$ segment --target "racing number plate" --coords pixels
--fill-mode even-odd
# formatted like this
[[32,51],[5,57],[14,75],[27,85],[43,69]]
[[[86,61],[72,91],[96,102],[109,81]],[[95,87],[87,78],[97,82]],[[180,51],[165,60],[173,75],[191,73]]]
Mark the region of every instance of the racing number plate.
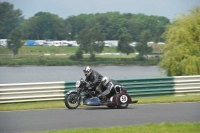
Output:
[[122,95],[120,98],[120,100],[122,103],[126,103],[128,101],[128,97],[126,95]]

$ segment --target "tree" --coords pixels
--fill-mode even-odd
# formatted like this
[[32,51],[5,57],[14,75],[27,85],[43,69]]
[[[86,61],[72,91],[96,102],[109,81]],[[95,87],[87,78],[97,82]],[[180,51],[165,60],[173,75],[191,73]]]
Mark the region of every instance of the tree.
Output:
[[167,27],[167,29],[164,34],[165,37],[167,42],[164,49],[164,53],[160,63],[159,64],[160,68],[164,69],[167,75],[169,76],[173,76],[194,75],[199,75],[200,73],[200,21],[200,7],[194,7],[190,12],[189,14],[183,14],[179,17],[174,19],[173,23]]
[[79,45],[80,43],[80,48],[82,49],[87,53],[89,52],[92,58],[94,59],[95,53],[95,52],[99,53],[103,50],[105,37],[103,33],[101,33],[101,27],[97,24],[91,28],[87,27],[81,31],[76,40]]
[[35,40],[39,38],[40,38],[39,31],[39,27],[37,26],[38,24],[38,17],[32,17],[27,20],[24,20],[21,25],[23,32],[24,33],[25,33],[23,36],[24,39],[30,39]]
[[139,55],[138,58],[142,60],[144,59],[144,56],[146,56],[152,52],[152,47],[148,46],[147,43],[148,42],[150,41],[151,37],[151,35],[150,30],[145,30],[145,32],[144,30],[140,36],[140,42],[137,46],[136,44],[136,49],[138,53],[139,51]]
[[68,17],[65,21],[66,28],[69,32],[72,29],[70,36],[72,40],[76,38],[79,33],[86,27],[88,26],[90,27],[98,23],[101,27],[101,31],[105,34],[106,40],[118,40],[120,35],[123,33],[128,33],[131,35],[134,42],[139,42],[141,32],[145,30],[150,30],[151,34],[152,34],[151,39],[151,41],[164,41],[160,38],[165,29],[167,24],[169,24],[170,20],[165,17],[155,16],[152,15],[150,16],[143,14],[133,14],[129,13],[121,14],[118,12],[108,12],[106,13],[86,14],[81,14],[76,16],[72,16]]
[[117,50],[123,52],[121,53],[126,53],[127,55],[133,52],[133,47],[129,45],[132,43],[132,38],[130,34],[121,34],[119,38]]
[[106,37],[107,40],[117,40],[121,34],[122,32],[121,33],[119,29],[123,28],[125,25],[126,19],[122,17],[124,16],[122,15],[118,12],[106,12],[108,13],[104,14],[107,18],[106,22],[104,23],[107,25],[100,25],[105,28],[102,29],[105,31],[105,32],[107,36]]
[[18,25],[19,27],[20,22],[23,20],[22,11],[18,9],[16,10],[14,10],[14,8],[13,4],[11,4],[7,2],[3,2],[1,3],[0,4],[0,38],[7,38],[7,37],[11,31],[17,27]]
[[58,15],[53,14],[46,12],[39,12],[35,14],[35,15],[24,22],[22,27],[24,31],[24,33],[26,33],[23,38],[36,40],[51,39],[56,39],[61,40],[65,39],[68,33],[67,32],[65,23],[64,19],[58,17]]
[[8,38],[8,46],[7,47],[13,52],[13,56],[14,55],[18,54],[18,50],[21,46],[22,45],[21,41],[22,37],[22,33],[20,29],[18,28],[13,29],[15,30],[11,30],[13,31],[9,34],[7,40]]
[[128,20],[127,21],[126,26],[128,30],[129,28],[129,35],[130,33],[134,42],[139,42],[139,35],[140,35],[142,30],[147,29],[147,21],[148,23],[147,18],[147,16],[143,14],[136,14],[132,16],[133,17]]
[[67,40],[71,40],[71,35],[73,30],[72,27],[71,23],[69,23],[71,22],[67,23],[66,28],[67,36]]
[[156,17],[155,21],[156,19],[156,25],[152,28],[154,29],[151,29],[153,37],[154,42],[164,42],[163,37],[162,39],[162,34],[163,34],[165,30],[167,25],[170,24],[169,18],[168,20],[167,18],[160,16],[162,17]]
[[[72,40],[76,39],[77,36],[80,32],[81,31],[86,27],[88,26],[90,21],[92,21],[93,17],[93,14],[82,14],[75,16],[71,16],[66,19],[65,22],[67,29],[68,34],[70,29],[71,30],[70,34],[71,33],[69,37],[70,37],[71,41]],[[69,24],[70,22],[71,26]]]

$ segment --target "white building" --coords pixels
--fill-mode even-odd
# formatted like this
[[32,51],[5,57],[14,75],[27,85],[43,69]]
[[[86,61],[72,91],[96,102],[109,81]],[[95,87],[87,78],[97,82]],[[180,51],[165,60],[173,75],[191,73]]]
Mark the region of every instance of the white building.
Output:
[[7,46],[7,39],[0,39],[0,46]]
[[80,46],[80,44],[79,44],[75,41],[68,41],[68,46]]
[[106,40],[104,41],[105,45],[103,46],[113,47],[117,47],[118,45],[118,40]]
[[63,41],[51,41],[50,45],[48,46],[61,46],[62,42]]
[[66,40],[62,40],[61,42],[61,46],[68,46],[68,43],[70,43]]
[[43,46],[46,41],[44,40],[35,40],[36,44],[40,46]]

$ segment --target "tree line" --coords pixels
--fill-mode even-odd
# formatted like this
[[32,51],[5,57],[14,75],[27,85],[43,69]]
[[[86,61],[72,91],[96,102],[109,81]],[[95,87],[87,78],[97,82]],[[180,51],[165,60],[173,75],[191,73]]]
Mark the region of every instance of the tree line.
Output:
[[46,39],[65,40],[65,39],[70,40],[76,40],[76,38],[81,31],[87,27],[91,28],[94,25],[98,24],[101,28],[101,32],[104,33],[106,40],[118,40],[121,34],[129,33],[131,36],[133,41],[138,42],[140,38],[143,31],[148,30],[150,31],[150,40],[156,42],[163,41],[163,38],[161,38],[162,33],[166,30],[166,25],[170,24],[170,20],[168,18],[161,16],[156,16],[152,15],[150,16],[143,14],[136,14],[128,13],[120,14],[120,12],[113,12],[90,14],[82,14],[75,16],[70,16],[65,19],[58,16],[58,15],[47,12],[38,12],[33,16],[24,20],[22,11],[19,9],[15,10],[13,5],[7,2],[2,2],[0,5],[0,15],[1,19],[0,28],[0,38],[7,38],[9,34],[14,28],[18,27],[22,30],[23,34],[22,39],[27,40],[27,39],[42,40]]
[[[8,47],[14,52],[12,53],[17,54],[17,49],[20,48],[20,41],[16,41],[20,38],[26,40],[42,40],[46,39],[63,40],[77,40],[78,43],[81,44],[81,48],[78,53],[87,52],[85,53],[90,53],[93,58],[96,53],[100,53],[103,49],[103,40],[117,40],[121,39],[119,43],[118,51],[129,54],[135,50],[128,45],[132,42],[143,42],[141,46],[138,45],[137,51],[139,49],[140,57],[151,52],[146,45],[146,42],[151,41],[157,42],[160,41],[165,41],[162,37],[163,32],[165,31],[166,27],[170,22],[168,18],[161,16],[150,16],[143,14],[138,14],[126,13],[122,14],[119,12],[113,12],[90,14],[82,14],[75,16],[69,16],[68,18],[64,19],[55,14],[52,14],[48,12],[38,12],[33,16],[24,20],[22,11],[20,9],[14,10],[14,6],[7,2],[0,3],[1,11],[0,17],[2,18],[0,25],[0,38],[7,38],[14,41],[10,41]],[[19,35],[13,34],[15,33],[22,33]],[[10,45],[14,42],[15,42],[15,45]]]
[[95,53],[99,53],[103,50],[104,40],[119,40],[117,50],[127,54],[134,52],[134,48],[130,47],[130,42],[140,42],[136,47],[136,49],[139,53],[138,59],[144,60],[143,55],[146,55],[152,51],[152,48],[147,46],[147,42],[152,41],[157,42],[165,40],[166,44],[164,49],[164,53],[159,66],[165,70],[166,74],[171,76],[180,75],[191,75],[200,74],[200,26],[200,7],[197,6],[190,10],[188,15],[184,14],[179,17],[174,19],[171,24],[167,17],[150,15],[126,13],[122,14],[118,12],[113,12],[90,14],[82,14],[75,16],[71,16],[65,19],[62,18],[55,14],[52,14],[48,12],[37,12],[34,16],[24,20],[22,12],[20,9],[14,10],[13,5],[7,2],[2,2],[0,5],[0,38],[6,38],[10,41],[8,43],[8,48],[16,54],[21,45],[19,39],[31,39],[38,40],[42,39],[75,40],[80,44],[80,48],[76,55],[77,59],[82,59],[82,52],[90,53],[91,59],[95,59]]

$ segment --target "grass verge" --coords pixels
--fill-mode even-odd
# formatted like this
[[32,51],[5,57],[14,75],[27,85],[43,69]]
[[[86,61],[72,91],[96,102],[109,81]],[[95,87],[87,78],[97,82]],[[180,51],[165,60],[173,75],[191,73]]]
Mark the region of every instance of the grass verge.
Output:
[[[58,130],[47,131],[41,132],[36,132],[39,133],[89,133],[87,132],[92,133],[199,133],[200,129],[200,122],[195,122],[197,123],[167,123],[155,124],[155,123],[143,125],[125,126],[114,127],[104,128],[78,128],[74,129]],[[35,133],[33,132],[28,132],[31,133]]]
[[34,46],[35,47],[26,46],[24,46],[19,49],[19,54],[12,56],[12,53],[5,47],[0,47],[0,65],[4,65],[13,66],[18,65],[16,66],[27,65],[40,65],[51,66],[82,65],[98,65],[102,64],[107,65],[157,65],[159,61],[159,58],[153,58],[146,60],[140,60],[136,58],[136,54],[134,53],[128,54],[130,55],[124,54],[113,54],[117,52],[117,51],[116,47],[105,47],[101,54],[97,54],[96,53],[95,58],[90,58],[89,54],[82,53],[84,54],[82,59],[78,57],[75,56],[79,48],[77,47],[50,47],[46,46],[42,47],[38,47]]
[[[23,110],[27,110],[42,109],[59,108],[65,108],[65,106],[64,101],[60,100],[62,101],[54,101],[36,102],[18,103],[0,104],[0,111],[6,111]],[[137,99],[139,101],[138,104],[145,104],[162,103],[166,103],[183,102],[199,102],[200,100],[200,95],[188,95],[184,96],[164,96],[150,97],[146,97],[136,98],[133,100]]]

